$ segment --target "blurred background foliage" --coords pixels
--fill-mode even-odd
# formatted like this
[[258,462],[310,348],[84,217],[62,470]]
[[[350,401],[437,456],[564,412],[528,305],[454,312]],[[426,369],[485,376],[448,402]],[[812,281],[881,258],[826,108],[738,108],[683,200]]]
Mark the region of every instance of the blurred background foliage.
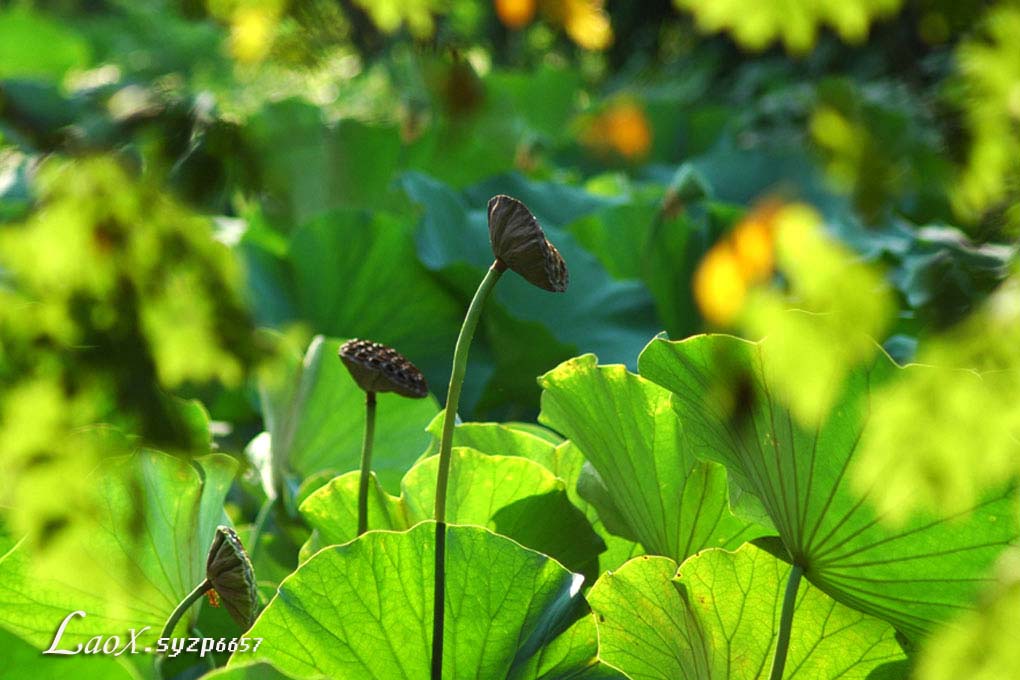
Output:
[[[634,367],[640,347],[661,330],[676,338],[711,329],[785,338],[776,369],[793,412],[807,424],[823,419],[846,371],[879,351],[940,366],[883,387],[855,480],[880,487],[892,514],[965,507],[985,487],[1018,473],[1020,309],[1015,244],[1020,222],[1020,3],[889,0],[754,2],[747,0],[492,0],[0,0],[0,499],[10,533],[58,543],[89,518],[88,472],[99,457],[143,445],[193,455],[217,448],[237,455],[265,429],[265,394],[280,394],[313,335],[370,338],[396,346],[422,368],[441,402],[460,316],[489,260],[484,205],[494,192],[515,195],[531,207],[571,267],[572,289],[555,299],[510,278],[498,291],[483,320],[462,402],[464,419],[533,420],[538,404],[537,376],[581,352]],[[930,677],[949,677],[946,665],[974,658],[962,636],[921,666]],[[987,616],[1016,620],[1017,606],[991,592]],[[1002,593],[1015,592],[1015,570],[1004,569]]]

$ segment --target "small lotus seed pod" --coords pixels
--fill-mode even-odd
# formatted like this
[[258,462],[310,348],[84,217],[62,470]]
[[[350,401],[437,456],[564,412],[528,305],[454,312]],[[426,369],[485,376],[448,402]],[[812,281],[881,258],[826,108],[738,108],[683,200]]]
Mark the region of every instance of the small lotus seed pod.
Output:
[[517,199],[504,195],[498,195],[491,198],[488,204],[488,219],[491,247],[496,258],[534,285],[552,292],[565,292],[569,281],[566,264],[558,251],[547,239],[536,219],[529,209]]
[[219,526],[208,554],[206,570],[206,576],[219,597],[220,601],[231,617],[242,629],[247,630],[253,623],[258,612],[258,596],[253,568],[249,557],[233,529],[225,526]]
[[418,368],[397,351],[382,344],[360,339],[353,339],[344,343],[339,350],[339,356],[359,386],[366,392],[395,392],[408,398],[424,398],[428,393],[428,388],[425,378]]

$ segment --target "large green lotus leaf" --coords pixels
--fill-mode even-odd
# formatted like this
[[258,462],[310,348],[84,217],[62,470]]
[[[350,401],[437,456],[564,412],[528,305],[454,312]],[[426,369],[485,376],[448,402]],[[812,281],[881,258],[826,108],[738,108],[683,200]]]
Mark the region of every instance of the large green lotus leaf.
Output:
[[418,138],[403,148],[404,167],[429,174],[455,186],[464,186],[485,177],[510,170],[514,166],[515,153],[518,148],[521,134],[518,118],[508,116],[502,108],[503,100],[490,100],[474,115],[463,117],[440,116],[435,118]]
[[856,492],[847,473],[853,464],[858,445],[868,423],[870,390],[899,370],[882,351],[871,364],[852,369],[828,417],[815,428],[805,429],[774,396],[768,340],[753,343],[728,336],[698,336],[678,343],[656,338],[644,351],[638,361],[643,375],[673,391],[673,405],[683,424],[683,446],[698,455],[725,464],[737,485],[757,496],[770,516],[791,558],[804,568],[807,579],[839,601],[885,619],[911,637],[921,635],[970,605],[1001,549],[1020,536],[1013,493],[1008,489],[988,494],[970,510],[945,518],[919,513],[896,525],[876,509],[875,500]]
[[[205,561],[217,525],[228,523],[222,507],[237,466],[232,458],[215,453],[189,461],[161,453],[145,451],[129,457],[110,458],[95,471],[94,480],[107,504],[95,518],[95,528],[80,545],[79,560],[58,572],[33,569],[33,556],[24,541],[0,558],[0,625],[40,650],[48,648],[60,623],[71,612],[82,610],[87,616],[72,619],[61,638],[60,648],[71,648],[95,635],[120,635],[125,641],[129,630],[150,627],[138,640],[151,645],[177,603],[205,578]],[[140,655],[131,659],[147,668],[152,657]],[[177,632],[184,632],[185,616]]]
[[[373,531],[348,544],[320,550],[285,581],[248,634],[266,640],[254,654],[235,655],[231,662],[269,661],[284,672],[302,678],[324,675],[334,679],[419,680],[430,676],[435,522],[424,522],[405,532]],[[447,536],[447,589],[443,677],[452,680],[463,678],[623,678],[598,661],[597,636],[580,593],[580,580],[550,558],[481,528],[449,525]]]
[[[602,657],[635,680],[750,680],[769,677],[779,625],[786,582],[791,566],[751,543],[733,552],[710,548],[678,565],[664,557],[636,557],[617,571],[604,574],[589,593],[588,599],[597,618]],[[796,599],[790,645],[783,678],[791,680],[865,679],[875,669],[882,668],[884,678],[905,677],[905,669],[896,667],[906,658],[895,638],[895,629],[885,622],[842,605],[817,588],[803,582]]]
[[[532,425],[468,422],[455,426],[453,442],[455,446],[467,446],[492,455],[507,455],[520,456],[539,463],[566,484],[567,496],[572,504],[583,511],[592,527],[605,543],[606,550],[599,555],[599,572],[615,568],[631,558],[643,552],[640,546],[630,539],[613,534],[604,527],[597,509],[578,492],[578,484],[584,464],[584,456],[572,442],[560,440],[549,431],[536,425]],[[442,425],[442,413],[429,425],[428,430],[434,437],[430,452],[437,451]]]
[[299,224],[322,213],[342,206],[381,207],[386,204],[391,179],[398,166],[401,146],[398,130],[390,127],[366,124],[347,117],[332,125],[327,125],[319,107],[294,97],[267,105],[247,121],[244,134],[258,158],[262,190],[273,197],[272,208],[286,223]]
[[379,212],[373,214],[357,210],[337,210],[319,216],[302,225],[294,234],[290,244],[289,259],[294,276],[296,302],[302,318],[312,323],[317,332],[340,337],[363,337],[392,346],[413,361],[430,376],[444,375],[463,311],[455,298],[422,266],[415,254],[410,221]]
[[288,258],[290,243],[287,237],[280,233],[270,225],[264,212],[255,207],[243,213],[248,227],[233,248],[243,260],[246,283],[244,288],[245,300],[259,327],[281,328],[296,320],[298,315]]
[[538,379],[543,388],[541,421],[568,436],[595,468],[627,529],[626,535],[639,541],[648,552],[681,560],[705,547],[734,547],[765,532],[762,528],[733,515],[729,507],[726,469],[722,465],[699,459],[681,443],[682,424],[671,407],[670,392],[620,366],[597,366],[597,357],[589,354],[570,360]]
[[[456,447],[452,453],[447,515],[448,522],[485,526],[528,547],[550,555],[572,570],[594,574],[597,556],[605,547],[581,511],[571,504],[562,481],[541,465],[523,457],[487,455],[473,449]],[[400,497],[391,496],[377,486],[370,491],[369,528],[403,530],[433,516],[439,456],[431,456],[416,464],[402,480]],[[310,526],[318,531],[318,542],[323,545],[344,543],[356,537],[357,521],[358,471],[335,479],[309,496],[299,508]]]
[[[303,477],[322,470],[349,471],[359,467],[365,417],[365,394],[357,385],[338,357],[337,352],[341,341],[317,336],[311,343],[303,359],[293,355],[285,375],[275,374],[264,379],[260,385],[262,407],[269,435],[271,457]],[[429,436],[424,430],[439,408],[431,395],[423,399],[408,399],[392,393],[380,393],[377,398],[377,410],[372,467],[386,488],[396,489],[402,475],[429,443]],[[265,436],[260,442],[264,448]]]
[[579,69],[556,67],[543,64],[529,72],[514,70],[494,70],[484,79],[495,101],[502,108],[510,107],[513,116],[520,119],[530,132],[542,135],[552,143],[565,138],[572,141],[571,122],[577,111],[579,94],[583,85]]
[[643,270],[642,253],[649,237],[657,222],[661,201],[660,196],[608,207],[567,224],[568,231],[590,252],[596,256],[608,273],[617,279],[641,279]]
[[484,376],[486,380],[472,411],[480,417],[503,419],[533,411],[540,398],[540,390],[535,378],[561,362],[577,354],[577,347],[557,341],[551,328],[541,322],[516,319],[498,304],[487,305],[480,323],[488,350],[491,354],[491,373]]

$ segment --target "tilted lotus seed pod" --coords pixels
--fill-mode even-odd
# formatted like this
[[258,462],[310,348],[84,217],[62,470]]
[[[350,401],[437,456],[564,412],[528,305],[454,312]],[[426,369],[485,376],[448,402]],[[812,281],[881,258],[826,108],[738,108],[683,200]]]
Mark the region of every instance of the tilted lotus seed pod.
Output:
[[208,554],[206,570],[206,577],[218,595],[222,604],[232,618],[242,629],[246,630],[253,624],[258,612],[258,596],[253,567],[247,554],[234,530],[225,526],[219,526]]
[[548,240],[533,214],[521,201],[505,195],[498,195],[491,198],[488,204],[488,219],[491,247],[496,258],[534,285],[552,292],[564,292],[567,288],[569,280],[566,264],[558,251]]
[[339,350],[339,356],[359,386],[366,392],[395,392],[408,398],[424,398],[428,393],[427,382],[419,369],[396,350],[379,343],[358,339],[353,339],[344,343]]

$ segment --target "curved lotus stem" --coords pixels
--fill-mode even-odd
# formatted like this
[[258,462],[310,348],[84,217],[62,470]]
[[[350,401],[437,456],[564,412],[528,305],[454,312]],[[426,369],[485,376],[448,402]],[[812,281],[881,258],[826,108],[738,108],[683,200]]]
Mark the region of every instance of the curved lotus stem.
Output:
[[509,196],[497,195],[489,200],[488,209],[490,241],[495,259],[479,286],[469,306],[456,343],[440,442],[435,504],[436,531],[434,609],[431,674],[432,680],[441,680],[443,659],[443,636],[445,617],[445,564],[446,504],[456,415],[467,364],[469,348],[480,318],[482,307],[504,270],[513,270],[535,286],[554,292],[565,292],[569,281],[566,264],[555,247],[549,242],[533,214],[523,203]]

